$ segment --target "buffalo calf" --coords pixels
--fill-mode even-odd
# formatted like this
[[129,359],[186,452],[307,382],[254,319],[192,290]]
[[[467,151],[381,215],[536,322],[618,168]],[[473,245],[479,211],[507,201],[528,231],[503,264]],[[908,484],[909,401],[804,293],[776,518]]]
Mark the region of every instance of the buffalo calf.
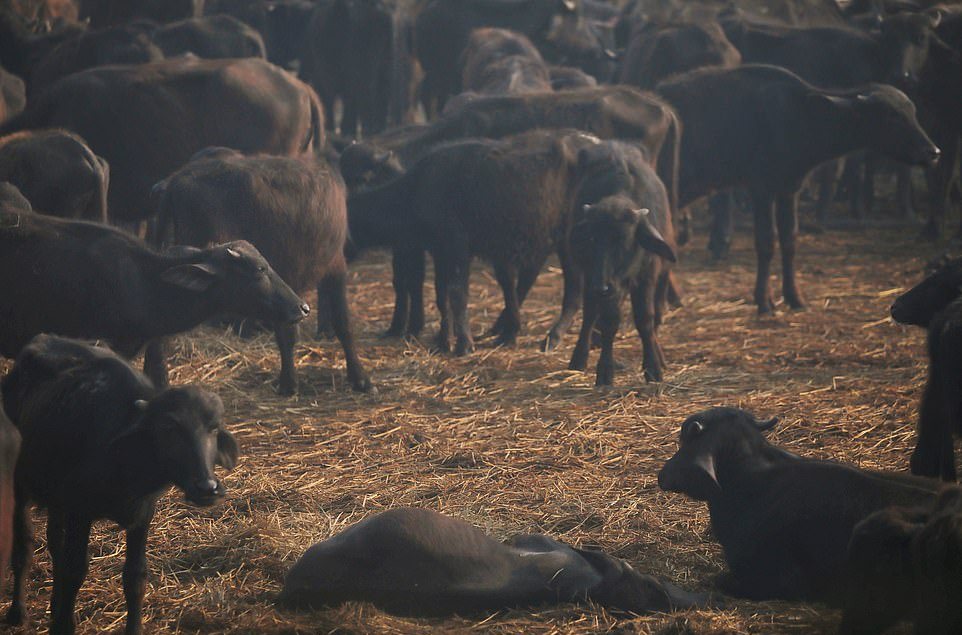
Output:
[[50,632],[58,635],[74,633],[74,602],[87,573],[89,540],[92,523],[103,518],[117,523],[126,533],[126,556],[122,577],[128,613],[125,633],[139,633],[146,580],[146,539],[157,499],[172,485],[183,491],[189,503],[209,507],[223,497],[226,490],[214,474],[215,463],[233,469],[238,457],[238,447],[231,434],[220,425],[223,405],[217,396],[193,385],[157,391],[148,379],[110,351],[63,338],[41,335],[24,348],[10,373],[2,381],[4,409],[24,437],[15,476],[13,571],[15,579],[12,604],[6,622],[19,625],[24,619],[25,579],[34,548],[29,509],[31,502],[48,509],[47,542],[53,564]]
[[910,619],[914,624],[916,633],[920,635],[950,635],[962,632],[962,508],[962,488],[949,487],[942,491],[935,505],[926,507],[895,507],[882,510],[870,516],[855,527],[849,547],[848,563],[853,577],[840,632],[844,635],[865,635],[881,633],[900,619]]
[[466,522],[425,509],[401,508],[377,514],[310,548],[288,573],[280,600],[282,604],[297,607],[323,607],[350,601],[369,601],[390,612],[411,615],[447,615],[549,603],[594,601],[602,605],[638,613],[684,609],[708,605],[707,597],[686,592],[656,578],[638,573],[625,561],[600,552],[573,548],[543,535],[519,535],[502,544]]
[[[349,381],[355,390],[366,391],[372,386],[356,354],[349,319],[346,292],[346,265],[344,250],[347,233],[346,189],[336,169],[322,159],[313,157],[295,158],[264,156],[245,156],[235,151],[221,148],[207,150],[155,187],[159,200],[161,226],[171,228],[175,243],[199,246],[237,239],[249,239],[268,260],[283,280],[299,293],[315,286],[320,302],[330,302],[332,326],[345,351]],[[296,325],[283,320],[273,325],[282,361],[279,389],[282,394],[294,394],[296,386],[293,352],[296,335]],[[318,311],[319,323],[328,316]]]
[[[142,241],[112,227],[80,221],[70,221],[0,208],[0,313],[5,327],[0,332],[0,355],[14,358],[33,336],[45,332],[66,336],[107,340],[122,356],[133,357],[150,340],[187,331],[211,318],[225,313],[277,323],[295,323],[307,315],[310,309],[276,274],[261,254],[250,243],[238,241],[203,249],[180,249],[175,253],[158,253],[148,248]],[[160,385],[166,384],[166,364],[150,354],[144,362],[153,380]]]
[[911,469],[914,474],[936,477],[955,482],[957,476],[953,435],[962,435],[962,394],[960,390],[962,377],[962,257],[949,262],[896,300],[891,309],[892,318],[899,322],[928,328],[929,374],[919,411],[918,438],[911,460]]
[[778,420],[759,421],[745,411],[733,408],[714,408],[691,416],[682,424],[679,449],[657,475],[661,489],[683,493],[708,504],[713,532],[723,549],[729,572],[719,580],[722,589],[729,594],[754,599],[796,599],[821,600],[839,606],[847,589],[846,552],[853,528],[872,513],[889,506],[927,504],[935,500],[939,482],[900,474],[869,471],[839,463],[798,457],[768,443],[761,432],[772,428]]

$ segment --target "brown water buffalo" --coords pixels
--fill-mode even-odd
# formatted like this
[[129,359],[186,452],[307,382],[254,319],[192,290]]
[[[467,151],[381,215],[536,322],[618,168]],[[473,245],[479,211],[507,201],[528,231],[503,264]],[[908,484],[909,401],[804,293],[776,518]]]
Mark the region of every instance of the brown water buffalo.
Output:
[[95,155],[80,137],[67,131],[54,129],[16,133],[0,138],[0,181],[7,181],[15,185],[31,203],[32,208],[46,214],[68,218],[107,222],[107,198],[109,182],[109,167],[105,160]]
[[406,615],[448,615],[554,603],[592,601],[607,607],[639,613],[672,611],[708,606],[709,597],[691,593],[637,571],[625,561],[600,551],[577,549],[541,534],[519,535],[501,544],[466,522],[425,509],[399,508],[376,514],[311,547],[288,572],[280,599],[282,605],[302,608],[332,606],[349,601],[369,601],[389,612]]
[[52,85],[21,114],[0,125],[0,134],[47,127],[64,127],[82,136],[94,151],[112,165],[113,178],[108,199],[111,220],[130,222],[142,220],[152,213],[149,197],[151,187],[179,167],[200,149],[214,145],[234,148],[247,153],[259,152],[296,156],[324,144],[323,113],[314,91],[281,69],[259,58],[206,60],[180,58],[138,66],[112,66],[92,69],[63,78]]
[[[344,349],[349,380],[355,390],[370,391],[371,383],[357,356],[352,335],[346,293],[346,265],[344,250],[347,233],[346,189],[336,169],[323,160],[312,157],[295,158],[258,155],[246,156],[228,149],[212,149],[203,152],[157,186],[155,192],[159,198],[159,220],[162,235],[169,228],[174,243],[198,246],[241,239],[248,240],[262,253],[280,277],[298,293],[316,287],[320,303],[330,304],[330,316],[318,311],[319,325],[327,317]],[[279,390],[282,394],[294,394],[297,384],[293,358],[297,327],[285,320],[273,325],[282,360]]]

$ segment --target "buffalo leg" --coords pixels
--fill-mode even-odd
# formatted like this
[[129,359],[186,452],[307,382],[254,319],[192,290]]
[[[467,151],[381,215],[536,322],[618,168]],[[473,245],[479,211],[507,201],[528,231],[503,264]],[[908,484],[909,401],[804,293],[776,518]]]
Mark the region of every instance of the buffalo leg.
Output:
[[129,528],[126,533],[126,556],[123,569],[123,582],[124,594],[127,607],[126,635],[139,635],[142,631],[142,614],[143,602],[146,586],[146,545],[150,521],[148,520],[142,524]]
[[167,344],[165,338],[158,338],[148,342],[144,355],[144,364],[143,368],[144,372],[151,380],[156,388],[161,389],[166,388],[169,384],[167,365]]
[[911,176],[911,167],[905,164],[898,164],[896,169],[897,185],[897,195],[898,207],[904,220],[913,221],[917,219],[917,215],[914,208],[913,191]]
[[642,342],[643,348],[643,367],[646,381],[659,382],[663,380],[664,362],[657,336],[656,307],[656,298],[657,284],[646,275],[631,291],[631,299],[634,322]]
[[520,305],[518,294],[518,279],[517,268],[512,265],[499,265],[494,267],[496,278],[503,293],[504,303],[504,308],[495,324],[488,333],[498,335],[495,341],[496,345],[514,345],[521,326]]
[[615,367],[613,351],[613,343],[619,329],[621,320],[620,307],[623,295],[619,292],[603,298],[600,304],[599,326],[601,342],[600,354],[596,372],[596,386],[607,386],[613,384]]
[[734,207],[733,192],[729,190],[709,197],[709,210],[711,221],[711,227],[708,247],[714,260],[718,261],[727,257],[730,251],[734,226]]
[[350,319],[346,288],[346,273],[342,271],[338,273],[330,273],[319,283],[319,290],[323,289],[330,297],[332,309],[332,326],[336,335],[342,346],[346,360],[348,380],[355,391],[366,392],[371,389],[371,382],[361,363],[356,351]]
[[600,299],[587,289],[584,294],[582,325],[569,365],[569,369],[583,371],[585,370],[591,345],[592,335],[600,313]]
[[34,547],[34,538],[28,500],[24,492],[15,485],[15,502],[13,518],[13,541],[11,559],[14,581],[11,606],[6,615],[6,622],[11,625],[21,625],[25,614],[25,579],[31,563]]
[[74,609],[77,594],[87,574],[88,564],[88,549],[91,520],[68,513],[65,523],[65,531],[62,555],[63,564],[60,579],[54,578],[53,590],[54,598],[51,604],[57,607],[56,613],[51,616],[50,635],[71,635],[75,632]]
[[[456,340],[454,354],[459,357],[474,351],[474,345],[467,313],[470,267],[470,256],[459,256],[452,259],[453,264],[450,284],[448,290],[455,338]],[[467,248],[462,252],[467,255]]]
[[323,294],[318,294],[317,311],[316,338],[322,340],[329,340],[334,338],[333,329],[331,323],[331,299]]
[[425,319],[423,291],[426,275],[425,254],[423,250],[412,250],[410,254],[410,269],[411,275],[407,289],[410,309],[407,324],[407,335],[416,338],[420,335],[424,327]]
[[797,288],[795,262],[798,225],[797,214],[798,196],[797,191],[789,194],[782,194],[777,197],[776,205],[777,211],[777,224],[782,262],[783,290],[783,296],[787,304],[794,309],[804,308],[805,304]]
[[417,337],[423,327],[424,320],[423,301],[423,286],[425,275],[424,253],[420,250],[412,249],[395,249],[392,255],[392,282],[395,293],[395,305],[391,323],[385,335],[389,337],[400,337],[406,334]]
[[435,255],[435,281],[436,303],[440,318],[439,328],[436,340],[436,346],[440,352],[448,352],[450,348],[451,317],[449,297],[450,276],[449,265],[446,261]]
[[957,139],[942,145],[943,154],[940,159],[938,164],[926,171],[930,204],[929,219],[922,233],[922,238],[929,240],[936,240],[940,235],[944,221],[952,179],[952,175],[959,152],[959,143]]
[[755,244],[757,263],[756,281],[754,295],[754,300],[758,308],[759,314],[769,314],[774,312],[774,303],[771,292],[769,282],[771,263],[774,253],[775,233],[773,223],[773,198],[766,193],[753,191],[752,196],[754,219]]
[[279,394],[288,396],[296,393],[297,387],[296,371],[294,364],[294,350],[297,337],[297,326],[292,324],[285,324],[277,323],[274,327],[275,340],[280,354],[281,366],[278,388]]
[[[51,557],[54,581],[63,575],[64,558],[63,554],[65,535],[65,522],[64,514],[58,510],[50,509],[48,512],[46,535],[47,539],[47,547]],[[57,611],[57,607],[56,603],[59,597],[55,594],[51,594],[50,601],[50,611],[51,615],[55,615]]]
[[925,386],[920,405],[919,419],[916,445],[910,460],[910,468],[912,473],[919,476],[938,478],[940,471],[940,464],[941,454],[940,447],[943,436],[940,431],[945,419],[944,400],[940,385],[936,378],[930,376]]
[[562,309],[558,319],[551,328],[542,345],[544,351],[553,350],[560,342],[569,329],[578,310],[584,293],[584,278],[583,273],[575,263],[569,250],[565,245],[558,248],[558,254],[563,274],[563,290]]

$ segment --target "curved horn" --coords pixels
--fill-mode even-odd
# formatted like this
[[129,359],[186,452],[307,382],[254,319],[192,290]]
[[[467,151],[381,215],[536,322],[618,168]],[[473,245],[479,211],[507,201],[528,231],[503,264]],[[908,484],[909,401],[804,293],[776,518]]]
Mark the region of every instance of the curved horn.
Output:
[[779,422],[779,418],[776,416],[768,420],[761,420],[755,419],[754,423],[756,427],[759,431],[766,431],[771,429]]
[[230,256],[234,258],[241,258],[241,256],[240,252],[239,252],[234,249],[230,247],[226,248],[226,253]]

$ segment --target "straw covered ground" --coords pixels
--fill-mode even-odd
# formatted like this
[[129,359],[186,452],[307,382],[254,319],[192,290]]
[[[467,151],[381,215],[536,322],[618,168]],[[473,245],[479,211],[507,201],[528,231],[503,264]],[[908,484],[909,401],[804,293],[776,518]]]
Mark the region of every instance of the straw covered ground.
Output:
[[[516,349],[496,349],[482,343],[475,354],[459,359],[433,354],[420,344],[379,339],[392,311],[388,257],[374,253],[353,266],[351,292],[361,353],[378,387],[378,395],[355,395],[345,383],[343,356],[337,345],[313,339],[311,322],[297,353],[302,391],[297,399],[278,398],[273,389],[279,360],[269,334],[246,342],[209,327],[178,340],[172,380],[203,383],[219,393],[226,404],[226,422],[243,448],[240,466],[226,478],[229,500],[213,509],[193,509],[172,493],[162,500],[147,549],[151,574],[146,601],[146,626],[152,632],[215,633],[423,633],[436,631],[498,633],[832,633],[840,613],[816,605],[736,602],[727,610],[644,616],[612,613],[594,606],[564,606],[443,620],[401,619],[360,604],[300,615],[275,610],[273,603],[287,569],[307,547],[369,515],[398,506],[424,506],[475,523],[499,539],[520,532],[542,532],[576,545],[596,545],[682,587],[706,590],[724,565],[719,548],[709,536],[706,506],[657,489],[656,471],[675,450],[679,425],[686,416],[712,405],[734,405],[782,418],[773,441],[801,455],[839,459],[866,467],[905,470],[914,438],[914,418],[926,367],[922,331],[896,325],[886,318],[894,295],[917,280],[937,248],[914,241],[915,228],[803,235],[800,248],[801,282],[811,308],[760,320],[749,300],[755,265],[749,233],[739,234],[730,262],[710,264],[702,235],[686,251],[678,274],[686,304],[668,315],[661,337],[670,367],[664,385],[646,385],[640,371],[641,345],[628,320],[615,347],[623,365],[613,390],[594,389],[594,351],[589,374],[566,371],[575,332],[551,355],[536,349],[559,307],[561,275],[555,267],[544,272],[525,307],[527,330]],[[81,633],[122,629],[125,612],[120,579],[124,543],[115,528],[100,523],[94,533],[90,574],[77,602]],[[44,548],[42,514],[38,514],[38,558],[30,580],[29,627],[44,632],[51,570]],[[484,267],[476,264],[471,292],[474,332],[488,326],[502,305],[494,280]]]

